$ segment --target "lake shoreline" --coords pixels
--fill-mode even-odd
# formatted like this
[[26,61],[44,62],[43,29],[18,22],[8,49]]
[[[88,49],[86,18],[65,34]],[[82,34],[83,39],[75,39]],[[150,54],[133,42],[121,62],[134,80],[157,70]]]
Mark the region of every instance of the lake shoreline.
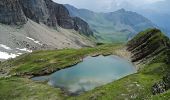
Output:
[[[8,73],[10,76],[16,76],[30,79],[31,78],[41,76],[49,75],[57,71],[71,67],[78,64],[78,63],[82,62],[84,58],[89,56],[94,57],[101,55],[105,56],[114,55],[121,57],[131,62],[131,53],[127,51],[125,46],[115,47],[117,46],[113,47],[115,49],[110,50],[107,52],[101,52],[99,48],[99,52],[97,49],[95,52],[93,51],[86,54],[83,55],[85,56],[81,56],[77,55],[77,57],[80,59],[76,59],[73,63],[67,64],[67,65],[62,67],[58,67],[54,69],[51,70],[51,69],[46,68],[41,71],[37,74],[33,72],[17,73],[12,73],[14,74]],[[133,63],[136,69],[138,69],[137,66],[138,65]]]
[[[126,47],[122,48],[114,50],[114,52],[110,53],[112,52],[108,53],[94,53],[88,54],[83,57],[82,57],[77,61],[69,65],[64,67],[65,68],[59,68],[55,70],[45,73],[43,73],[43,72],[37,75],[38,74],[33,74],[29,75],[31,74],[16,75],[16,76],[20,76],[31,79],[31,78],[40,76],[44,76],[49,75],[56,72],[57,71],[59,71],[63,69],[69,68],[78,64],[82,62],[84,58],[88,57],[88,56],[92,57],[96,57],[102,55],[103,56],[107,56],[114,55],[125,59],[129,61],[130,63],[131,61],[131,53],[126,50]],[[132,62],[136,70],[138,71],[138,67],[139,65],[135,63]]]

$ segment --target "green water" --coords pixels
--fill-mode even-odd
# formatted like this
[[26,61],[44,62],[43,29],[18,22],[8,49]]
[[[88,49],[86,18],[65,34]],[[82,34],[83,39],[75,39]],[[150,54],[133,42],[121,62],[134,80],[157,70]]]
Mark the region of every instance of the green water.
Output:
[[136,70],[133,64],[130,62],[124,59],[117,56],[112,55],[110,56],[105,56],[107,57],[102,56],[94,57],[88,57],[84,58],[83,62],[69,68],[58,71],[48,76],[34,77],[35,78],[31,78],[36,81],[48,81],[48,84],[52,86],[61,88],[68,92],[68,93],[75,94],[80,94],[80,93],[94,89],[96,87],[101,86],[108,83],[126,76],[130,74],[132,74],[136,72]]

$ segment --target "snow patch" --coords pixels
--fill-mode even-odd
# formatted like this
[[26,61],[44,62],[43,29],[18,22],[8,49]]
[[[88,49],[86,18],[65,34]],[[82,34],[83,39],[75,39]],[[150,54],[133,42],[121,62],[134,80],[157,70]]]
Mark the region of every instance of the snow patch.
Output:
[[5,59],[14,58],[18,56],[20,56],[12,53],[2,52],[0,50],[0,59]]
[[21,48],[23,49],[17,48],[16,49],[18,50],[27,52],[31,52],[33,51],[26,48]]
[[41,41],[37,41],[34,39],[29,37],[25,37],[30,40],[31,40],[36,43],[40,45],[43,45],[39,42]]
[[13,50],[11,48],[5,45],[1,44],[0,43],[0,47],[1,47],[7,50]]
[[24,53],[17,53],[17,55],[22,55]]

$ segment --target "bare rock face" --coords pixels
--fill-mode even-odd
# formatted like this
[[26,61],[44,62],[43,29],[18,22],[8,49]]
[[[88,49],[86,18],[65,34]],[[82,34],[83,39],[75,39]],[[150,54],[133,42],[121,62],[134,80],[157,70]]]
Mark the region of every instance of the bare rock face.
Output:
[[44,0],[19,0],[20,2],[21,7],[22,5],[22,9],[26,17],[27,17],[38,23],[41,22],[46,23],[49,16],[48,14],[48,10],[46,4]]
[[42,22],[43,23],[49,26],[57,27],[56,26],[58,25],[64,28],[69,29],[73,29],[73,27],[74,23],[67,10],[63,5],[52,2],[54,1],[48,0],[20,0],[20,3],[23,9],[24,14],[29,18],[38,23]]
[[78,17],[75,17],[73,18],[74,22],[74,28],[75,30],[80,32],[80,34],[83,33],[81,34],[85,33],[86,36],[92,36],[93,34],[93,32],[90,28],[87,22],[86,22]]
[[51,0],[45,0],[46,4],[47,7],[49,12],[48,25],[56,26],[55,25],[57,24],[63,28],[70,29],[74,29],[74,22],[70,16],[68,11],[67,8],[66,9],[63,5],[59,4],[56,3]]
[[17,24],[22,24],[26,23],[27,20],[22,10],[22,8],[18,0],[0,0],[0,22],[6,24],[15,24],[19,25]]

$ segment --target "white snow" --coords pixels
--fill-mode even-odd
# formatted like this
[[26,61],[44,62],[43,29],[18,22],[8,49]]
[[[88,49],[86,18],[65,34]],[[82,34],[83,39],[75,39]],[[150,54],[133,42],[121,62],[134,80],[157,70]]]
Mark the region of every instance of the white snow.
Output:
[[1,44],[0,43],[0,47],[1,47],[8,50],[13,50],[11,48],[5,45]]
[[29,37],[25,37],[30,40],[31,40],[36,43],[40,45],[43,45],[39,42],[41,41],[37,41],[34,39]]
[[24,53],[17,53],[17,55],[22,55]]
[[23,49],[17,48],[16,49],[21,51],[32,52],[32,50],[28,50],[27,48],[21,48]]
[[[0,51],[0,59],[5,59],[5,60],[10,58],[14,58],[24,53],[16,53],[16,54],[4,52]],[[28,50],[27,48],[22,48],[24,49],[15,48],[21,51],[30,52],[32,52],[32,50]]]
[[5,59],[14,58],[18,56],[20,56],[15,54],[5,52],[1,52],[0,50],[0,59]]

